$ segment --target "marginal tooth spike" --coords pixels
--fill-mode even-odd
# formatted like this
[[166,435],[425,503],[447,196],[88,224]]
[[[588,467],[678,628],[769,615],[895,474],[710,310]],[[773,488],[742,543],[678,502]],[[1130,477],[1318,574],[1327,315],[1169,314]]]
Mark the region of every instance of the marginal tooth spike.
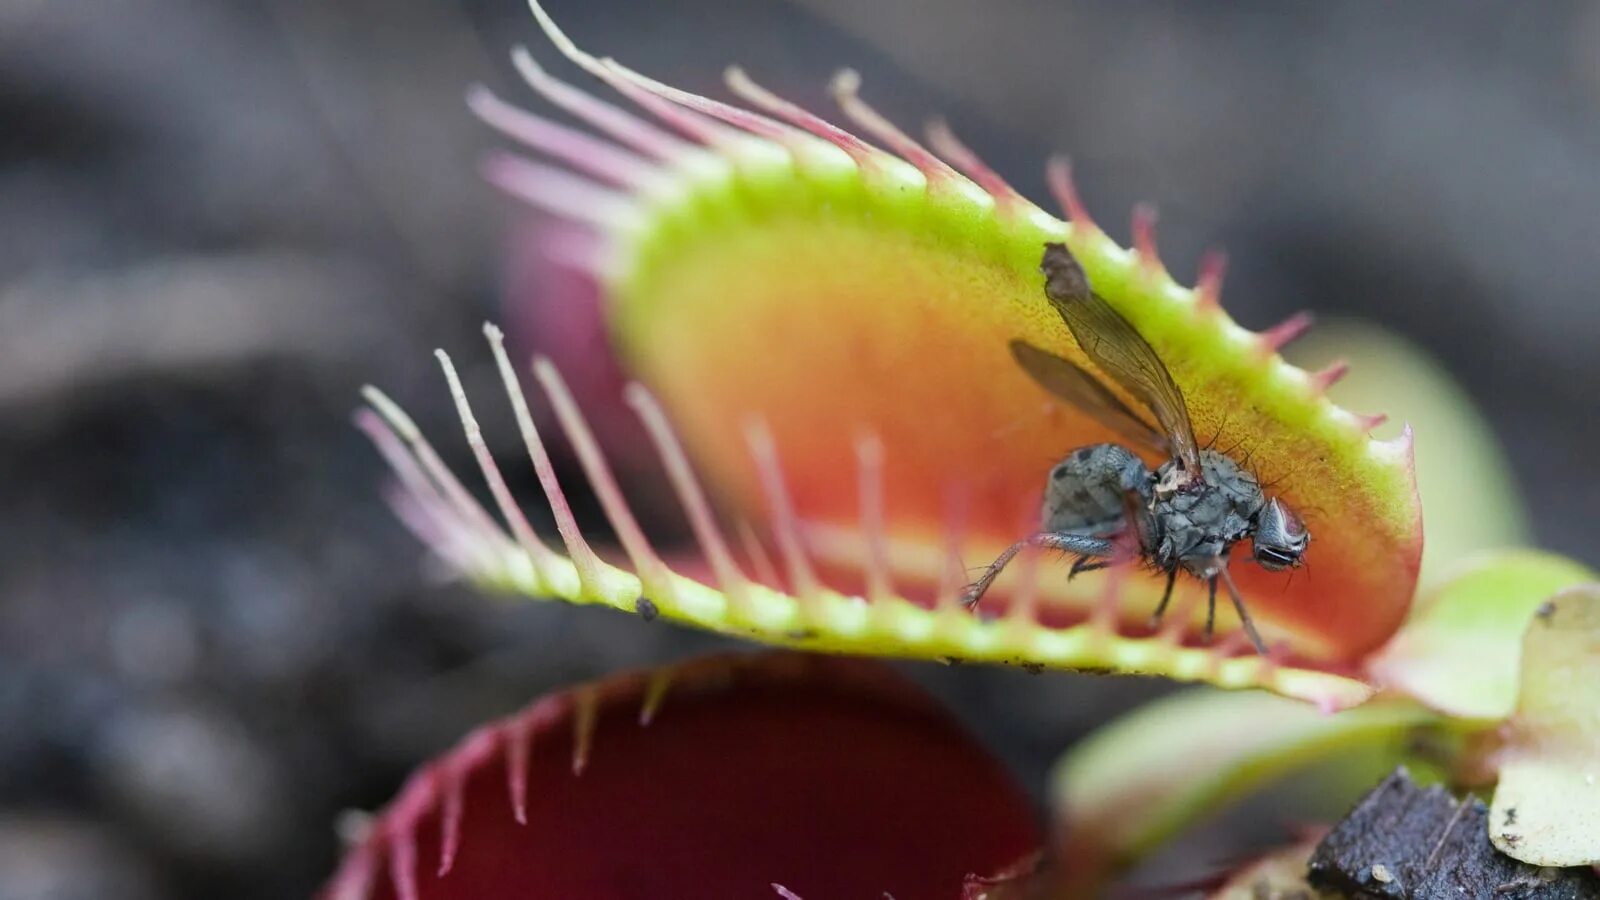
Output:
[[1220,309],[1220,294],[1227,267],[1227,256],[1222,250],[1212,249],[1205,252],[1201,259],[1195,290],[1198,306],[1202,309]]
[[1411,426],[1407,423],[1400,434],[1393,438],[1382,440],[1372,440],[1371,445],[1372,450],[1380,455],[1390,458],[1408,467],[1414,467],[1414,440]]
[[518,46],[512,50],[513,64],[529,86],[552,103],[637,151],[664,161],[671,161],[695,154],[700,150],[648,122],[553,77],[540,67],[526,48]]
[[530,9],[544,33],[564,56],[576,64],[595,75],[603,77],[599,61],[589,53],[580,49],[555,22],[553,18],[544,10],[539,0],[528,0]]
[[599,697],[594,687],[590,685],[575,689],[572,698],[574,706],[574,741],[572,755],[572,771],[574,775],[581,775],[588,763],[591,751],[598,718]]
[[911,163],[925,175],[931,191],[968,180],[946,162],[907,135],[859,97],[860,77],[854,70],[844,69],[836,74],[830,85],[831,92],[846,116],[870,135],[883,143],[892,151]]
[[[746,428],[746,439],[754,460],[770,507],[773,531],[786,568],[790,585],[794,595],[802,601],[814,599],[819,593],[819,584],[803,548],[794,511],[784,483],[776,446],[770,430],[762,421],[751,421]],[[801,610],[805,611],[805,603],[801,602]]]
[[680,97],[702,99],[649,78],[611,59],[599,60],[601,77],[619,91],[682,133],[703,144],[727,151],[736,150],[746,141],[751,139],[748,132],[728,127],[709,117],[693,104],[684,102]]
[[794,146],[813,139],[791,127],[767,117],[706,97],[676,88],[645,76],[608,58],[600,61],[613,74],[656,96],[732,126],[736,129],[772,140],[786,146]]
[[1051,157],[1047,164],[1046,176],[1049,187],[1059,206],[1066,215],[1075,229],[1081,227],[1087,232],[1103,234],[1102,230],[1093,220],[1082,201],[1072,176],[1071,164],[1066,156],[1057,155]]
[[1373,430],[1379,427],[1388,421],[1388,415],[1384,413],[1375,413],[1377,414],[1361,415],[1357,415],[1358,427],[1361,431],[1370,433]]
[[507,136],[595,177],[620,186],[636,189],[642,186],[658,171],[650,161],[603,139],[532,114],[503,101],[484,85],[473,85],[467,92],[466,101],[469,108],[484,122]]
[[1201,599],[1201,592],[1197,590],[1182,590],[1173,608],[1166,612],[1156,639],[1176,647],[1180,643],[1190,624],[1193,620],[1195,610]]
[[494,325],[486,323],[484,330],[497,364],[527,450],[569,556],[575,568],[581,589],[587,592],[599,584],[599,560],[582,536],[574,516],[556,477],[553,466],[532,419],[520,382],[505,350],[503,333]]
[[397,477],[399,485],[389,498],[390,504],[405,524],[427,544],[463,571],[470,570],[472,557],[479,555],[480,543],[474,540],[474,526],[464,521],[423,472],[416,458],[386,421],[370,408],[361,408],[354,416],[356,426],[366,434]]
[[720,127],[665,100],[633,82],[623,74],[629,71],[612,61],[599,59],[579,48],[557,25],[536,0],[529,0],[530,7],[545,34],[563,55],[573,62],[607,83],[679,131],[700,142],[716,145],[727,145],[727,133]]
[[652,672],[647,683],[639,715],[639,725],[646,728],[653,722],[663,703],[676,673],[671,667],[663,667]]
[[1348,374],[1350,364],[1345,359],[1338,359],[1322,369],[1309,375],[1311,387],[1314,393],[1322,394]]
[[329,900],[367,900],[371,894],[375,876],[376,861],[372,845],[369,843],[352,851],[339,871],[329,892]]
[[1024,548],[1019,554],[1016,565],[1017,571],[1017,583],[1005,613],[1006,619],[1030,628],[1037,620],[1037,602],[1039,586],[1040,562],[1040,552],[1032,546]]
[[419,886],[417,876],[417,847],[414,823],[407,821],[399,826],[390,838],[389,874],[399,900],[420,900]]
[[726,541],[716,521],[704,491],[663,409],[651,393],[639,383],[630,383],[624,390],[624,397],[644,425],[677,495],[701,550],[711,567],[721,589],[738,603],[744,602],[747,594],[747,581],[735,563]]
[[533,251],[554,265],[574,270],[599,278],[604,272],[610,248],[609,242],[596,232],[574,223],[565,223],[565,228],[552,223],[552,227],[539,227],[534,234]]
[[929,144],[936,153],[977,184],[995,199],[999,208],[1007,214],[1018,213],[1030,207],[1030,203],[987,165],[975,153],[956,137],[947,122],[942,119],[936,119],[928,124],[926,131]]
[[539,356],[534,359],[534,373],[550,399],[559,424],[566,435],[605,513],[646,591],[664,599],[672,595],[673,588],[665,565],[654,552],[632,513],[599,446],[566,385],[549,359]]
[[514,819],[520,825],[527,825],[528,766],[531,739],[529,715],[523,712],[513,717],[506,726],[507,787]]
[[858,466],[858,486],[861,520],[866,552],[866,583],[867,599],[877,602],[893,596],[894,589],[890,574],[885,523],[884,476],[884,445],[876,435],[863,434],[857,437],[855,448]]
[[447,764],[441,777],[444,782],[444,794],[440,825],[440,856],[437,876],[442,878],[452,871],[458,851],[464,807],[465,773]]
[[782,885],[777,883],[771,883],[771,887],[782,900],[804,900],[801,897]]
[[[1018,571],[1016,588],[1006,610],[1007,619],[1023,627],[1030,627],[1037,622],[1037,604],[1042,553],[1034,546],[1026,546],[1019,554],[1014,566]],[[1022,507],[1018,520],[1017,534],[1025,534],[1037,529],[1038,524],[1038,505],[1035,499],[1030,498]]]
[[1098,602],[1090,615],[1088,623],[1097,635],[1106,636],[1117,633],[1120,616],[1123,588],[1132,566],[1137,560],[1137,549],[1133,544],[1134,538],[1131,532],[1116,539],[1114,554],[1104,572],[1103,588]]
[[487,156],[481,166],[482,177],[503,191],[536,207],[563,217],[588,224],[607,232],[627,229],[638,220],[638,209],[628,197],[563,169],[538,163],[506,152],[494,152]]
[[935,608],[966,614],[967,609],[962,600],[968,581],[966,568],[962,559],[969,502],[969,497],[964,489],[954,486],[947,491],[945,507],[945,555]]
[[535,568],[542,571],[556,559],[556,555],[538,539],[525,516],[513,497],[483,438],[480,426],[474,415],[458,374],[448,354],[441,349],[434,352],[442,368],[469,444],[502,517],[509,526],[518,543],[528,555]]
[[739,66],[730,66],[725,72],[725,80],[730,89],[743,99],[818,138],[822,139],[844,151],[864,170],[873,171],[881,167],[882,152],[864,142],[853,134],[813,114],[801,107],[769,91],[755,82]]
[[783,581],[764,544],[748,520],[740,519],[737,524],[737,529],[741,543],[756,578],[759,582],[775,589],[782,590]]
[[1140,269],[1148,276],[1166,275],[1166,269],[1160,258],[1156,238],[1157,213],[1153,206],[1141,203],[1134,207],[1132,215],[1132,230],[1134,245],[1139,258]]
[[1270,355],[1279,351],[1285,346],[1305,334],[1314,324],[1314,316],[1308,311],[1301,311],[1258,335],[1259,341],[1263,351]]
[[481,506],[471,497],[407,414],[386,395],[375,387],[367,386],[362,389],[362,395],[373,408],[408,445],[421,467],[451,506],[456,515],[472,529],[476,536],[491,543],[510,545],[504,534]]

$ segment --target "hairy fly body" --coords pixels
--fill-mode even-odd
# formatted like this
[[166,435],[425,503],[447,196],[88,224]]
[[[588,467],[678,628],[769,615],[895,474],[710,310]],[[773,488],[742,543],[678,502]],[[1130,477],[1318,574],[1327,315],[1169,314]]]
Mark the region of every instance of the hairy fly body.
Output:
[[1088,413],[1131,443],[1168,455],[1170,459],[1154,471],[1129,447],[1112,442],[1077,448],[1050,470],[1042,504],[1040,530],[1006,549],[967,591],[966,602],[974,606],[1016,553],[1029,546],[1060,550],[1077,556],[1070,575],[1109,566],[1124,546],[1133,546],[1148,563],[1168,576],[1165,593],[1151,620],[1157,622],[1166,610],[1178,572],[1185,571],[1209,584],[1206,638],[1212,636],[1218,581],[1226,586],[1243,627],[1258,652],[1267,651],[1226,568],[1233,545],[1248,538],[1257,564],[1274,571],[1299,566],[1311,536],[1296,516],[1276,498],[1268,498],[1253,475],[1229,455],[1198,446],[1182,394],[1164,364],[1137,330],[1091,289],[1083,269],[1063,244],[1047,244],[1041,265],[1047,296],[1092,364],[1151,413],[1157,424],[1152,426],[1093,375],[1073,362],[1019,340],[1009,345],[1018,364],[1047,391]]

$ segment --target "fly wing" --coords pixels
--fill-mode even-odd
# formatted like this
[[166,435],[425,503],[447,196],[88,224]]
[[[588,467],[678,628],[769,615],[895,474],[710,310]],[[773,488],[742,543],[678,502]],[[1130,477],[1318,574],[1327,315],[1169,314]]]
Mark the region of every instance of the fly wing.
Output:
[[1046,275],[1045,295],[1065,321],[1081,348],[1095,365],[1153,412],[1175,456],[1190,478],[1198,478],[1201,472],[1197,445],[1183,395],[1157,354],[1135,328],[1091,289],[1084,270],[1063,243],[1046,244],[1040,270]]
[[1041,386],[1056,397],[1085,412],[1126,439],[1163,453],[1170,453],[1170,446],[1165,437],[1128,407],[1089,373],[1072,362],[1021,340],[1012,340],[1010,344],[1011,353],[1019,365]]

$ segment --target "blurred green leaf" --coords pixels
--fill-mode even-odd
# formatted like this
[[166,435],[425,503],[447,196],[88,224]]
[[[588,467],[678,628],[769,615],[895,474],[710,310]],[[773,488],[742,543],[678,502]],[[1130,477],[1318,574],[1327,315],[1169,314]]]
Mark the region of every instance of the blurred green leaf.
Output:
[[1561,592],[1538,610],[1529,623],[1523,643],[1520,692],[1500,770],[1500,781],[1490,813],[1490,837],[1501,852],[1528,863],[1547,867],[1600,864],[1600,584],[1588,584]]
[[1442,712],[1462,719],[1498,720],[1510,715],[1516,702],[1523,633],[1536,608],[1556,591],[1595,577],[1587,567],[1557,555],[1534,551],[1508,551],[1478,556],[1456,566],[1455,571],[1418,602],[1407,625],[1368,663],[1369,672],[1381,685],[1405,693]]

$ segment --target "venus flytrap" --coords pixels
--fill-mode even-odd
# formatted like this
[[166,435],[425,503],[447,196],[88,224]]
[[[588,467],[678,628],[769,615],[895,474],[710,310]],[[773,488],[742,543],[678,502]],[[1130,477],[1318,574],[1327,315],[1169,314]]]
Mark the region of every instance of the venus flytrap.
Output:
[[[1346,413],[1324,396],[1343,368],[1310,374],[1285,363],[1276,351],[1309,324],[1302,316],[1256,335],[1234,324],[1219,305],[1221,264],[1209,260],[1196,289],[1175,283],[1158,257],[1151,211],[1136,212],[1133,250],[1116,246],[1086,214],[1062,161],[1051,163],[1051,184],[1072,224],[1049,215],[1012,189],[941,123],[923,146],[870,109],[849,72],[833,84],[844,114],[888,152],[778,97],[733,68],[728,86],[755,110],[683,92],[580,49],[535,7],[554,46],[653,117],[641,119],[555,79],[523,49],[514,58],[535,91],[612,138],[612,142],[520,112],[479,89],[471,104],[489,123],[574,172],[498,153],[486,169],[493,182],[591,233],[593,270],[606,289],[604,312],[624,366],[639,380],[627,400],[642,416],[713,577],[705,582],[676,574],[643,537],[598,445],[553,367],[541,364],[536,375],[625,549],[626,568],[603,562],[576,532],[561,487],[539,460],[545,438],[518,416],[566,550],[565,559],[516,533],[486,539],[526,554],[469,552],[462,574],[487,585],[633,611],[642,595],[666,619],[810,650],[1158,674],[1234,688],[1259,686],[1335,709],[1367,698],[1359,661],[1399,626],[1409,603],[1422,541],[1406,432],[1386,443],[1365,436],[1380,418]],[[1230,616],[1221,617],[1223,640],[1201,641],[1202,588],[1183,582],[1165,628],[1145,625],[1163,585],[1140,571],[1067,581],[1036,561],[1000,578],[980,618],[956,604],[969,560],[987,559],[1026,531],[1051,455],[1110,437],[1101,424],[1045,397],[1010,360],[1005,347],[1017,337],[1080,363],[1085,357],[1040,294],[1039,253],[1047,241],[1066,241],[1103,296],[1157,348],[1184,392],[1201,439],[1237,450],[1291,507],[1312,510],[1314,577],[1289,581],[1241,564],[1233,573],[1276,653],[1265,659],[1247,651]],[[483,513],[464,510],[451,489],[446,505],[426,496],[410,504],[426,538],[459,549],[482,539]],[[500,361],[513,405],[525,407],[520,374]],[[501,479],[485,452],[478,454],[490,485]],[[522,515],[495,493],[508,523]],[[762,556],[779,577],[760,576]]]
[[[491,455],[449,355],[438,358],[498,519],[477,503],[402,410],[373,388],[359,420],[398,476],[391,499],[407,526],[463,577],[492,590],[616,609],[776,645],[817,652],[1156,675],[1247,692],[1194,691],[1136,712],[1079,747],[1059,767],[1059,842],[1045,871],[1060,889],[1090,893],[1184,827],[1252,788],[1361,747],[1406,760],[1421,733],[1446,737],[1450,766],[1496,774],[1544,827],[1502,842],[1539,858],[1572,860],[1589,852],[1561,823],[1561,785],[1584,775],[1581,751],[1596,734],[1587,700],[1549,699],[1555,679],[1517,651],[1516,636],[1550,591],[1593,576],[1568,561],[1527,553],[1484,558],[1432,583],[1413,614],[1423,542],[1411,430],[1374,439],[1383,416],[1351,413],[1328,398],[1351,368],[1339,359],[1308,372],[1278,353],[1311,325],[1304,314],[1257,333],[1238,326],[1221,307],[1222,257],[1207,255],[1193,288],[1175,281],[1158,255],[1154,210],[1134,210],[1131,248],[1120,247],[1088,216],[1063,159],[1046,169],[1063,221],[1024,198],[938,121],[920,143],[867,105],[854,72],[836,76],[832,92],[854,133],[772,94],[738,67],[726,74],[739,106],[682,91],[579,48],[534,1],[533,11],[555,49],[644,115],[560,81],[521,47],[512,60],[536,95],[590,128],[563,126],[475,87],[467,102],[485,122],[546,161],[498,151],[483,166],[489,181],[564,223],[563,260],[599,281],[604,322],[630,382],[619,399],[574,392],[549,360],[518,366],[494,325],[484,331],[560,543],[534,532]],[[1242,564],[1231,571],[1273,652],[1257,656],[1226,614],[1216,642],[1203,641],[1204,589],[1183,581],[1162,624],[1147,624],[1165,579],[1123,567],[1069,581],[1047,558],[1024,552],[974,614],[959,603],[970,570],[1037,526],[1038,498],[1054,457],[1116,436],[1083,411],[1048,400],[1008,356],[1016,339],[1093,368],[1042,294],[1041,249],[1064,241],[1104,299],[1154,347],[1182,391],[1198,437],[1237,457],[1308,521],[1313,576],[1292,579]],[[452,875],[482,814],[482,772],[507,779],[513,821],[561,814],[528,789],[528,759],[556,727],[573,729],[573,780],[605,740],[604,683],[490,727],[422,774],[348,860],[331,898],[495,896],[492,886],[539,875],[519,854],[558,833],[484,825],[473,876]],[[584,411],[614,403],[634,414],[692,533],[699,560],[664,555],[641,529],[610,460],[623,452],[637,474],[639,447],[606,446]],[[557,435],[570,446],[618,539],[614,553],[584,539],[546,447]],[[1558,628],[1528,640],[1577,670],[1593,628],[1580,599],[1559,606]],[[579,816],[605,820],[616,809],[558,778],[546,786]],[[671,700],[675,676],[659,672],[620,691],[650,711]],[[1498,523],[1499,496],[1459,494],[1451,511]],[[998,883],[967,880],[968,896],[1000,897],[1034,873],[1026,861]],[[680,777],[716,781],[716,743],[698,745]],[[674,750],[630,742],[618,765],[656,766]],[[740,666],[696,664],[702,687],[741,683]],[[817,790],[826,790],[851,761],[823,755]],[[756,703],[706,713],[735,731]],[[1016,841],[983,858],[983,875],[1015,860]],[[777,896],[806,896],[776,871],[770,877]],[[638,872],[671,868],[643,846]],[[662,827],[698,828],[675,818],[694,804],[682,799]],[[1431,564],[1450,562],[1455,528]],[[1297,851],[1274,862],[1290,879]],[[706,885],[671,882],[693,897]],[[528,397],[552,414],[536,420]]]

